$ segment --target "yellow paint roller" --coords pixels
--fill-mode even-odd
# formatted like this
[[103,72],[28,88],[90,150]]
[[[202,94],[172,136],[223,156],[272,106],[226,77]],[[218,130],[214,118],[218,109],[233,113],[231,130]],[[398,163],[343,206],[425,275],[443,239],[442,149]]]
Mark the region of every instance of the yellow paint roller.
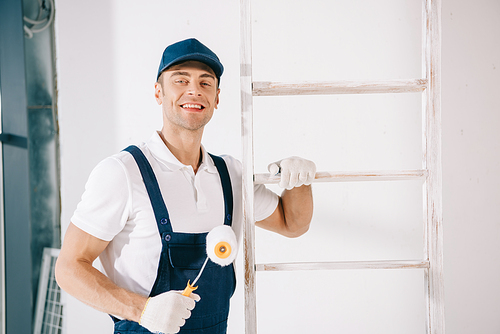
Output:
[[237,239],[231,227],[227,225],[222,225],[214,228],[207,234],[206,241],[206,247],[207,257],[199,273],[191,285],[190,280],[182,294],[189,297],[190,293],[198,288],[195,285],[203,272],[209,258],[213,262],[222,266],[226,266],[230,264],[235,260],[237,253]]

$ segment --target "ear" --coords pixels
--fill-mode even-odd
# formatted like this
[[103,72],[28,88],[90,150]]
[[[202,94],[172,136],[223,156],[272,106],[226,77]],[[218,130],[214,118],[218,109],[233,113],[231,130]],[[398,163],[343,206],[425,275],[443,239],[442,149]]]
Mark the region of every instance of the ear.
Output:
[[216,99],[215,104],[215,109],[218,109],[219,99],[220,89],[217,89]]
[[162,87],[157,81],[154,86],[155,88],[155,93],[154,93],[156,101],[157,101],[158,105],[161,105],[162,103],[162,95],[163,97]]

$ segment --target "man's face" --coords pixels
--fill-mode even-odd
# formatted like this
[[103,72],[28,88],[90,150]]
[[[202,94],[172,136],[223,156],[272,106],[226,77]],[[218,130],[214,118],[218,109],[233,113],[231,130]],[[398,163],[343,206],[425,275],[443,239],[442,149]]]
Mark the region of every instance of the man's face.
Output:
[[155,83],[155,96],[158,103],[162,105],[164,126],[173,127],[178,130],[185,130],[196,131],[202,129],[208,123],[217,107],[219,100],[219,90],[217,86],[217,79],[212,69],[203,63],[195,61],[189,61],[173,66],[163,72],[160,78],[161,84]]

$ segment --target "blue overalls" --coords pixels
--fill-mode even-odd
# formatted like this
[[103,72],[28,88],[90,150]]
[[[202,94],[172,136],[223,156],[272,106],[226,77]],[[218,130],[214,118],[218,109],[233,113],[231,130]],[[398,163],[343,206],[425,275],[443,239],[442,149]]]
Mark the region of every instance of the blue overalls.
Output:
[[[153,297],[169,290],[184,290],[188,281],[192,282],[199,272],[207,256],[206,251],[206,237],[208,233],[183,233],[173,232],[166,206],[163,200],[157,180],[150,164],[140,149],[135,146],[130,146],[124,150],[132,154],[138,165],[151,202],[162,243],[162,249],[156,279],[149,296]],[[198,282],[198,288],[196,292],[201,298],[193,310],[191,316],[181,328],[180,333],[221,334],[226,333],[229,308],[229,301],[235,289],[236,282],[233,264],[222,267],[209,260]],[[210,154],[218,170],[222,185],[225,208],[224,224],[231,226],[232,222],[233,200],[231,183],[226,164],[222,158]],[[135,322],[115,319],[115,334],[152,333]]]

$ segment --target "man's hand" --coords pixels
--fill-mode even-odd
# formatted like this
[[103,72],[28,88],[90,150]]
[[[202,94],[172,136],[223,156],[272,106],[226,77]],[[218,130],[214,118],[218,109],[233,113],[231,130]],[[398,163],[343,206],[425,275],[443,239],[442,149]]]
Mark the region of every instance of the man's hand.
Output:
[[168,291],[149,299],[145,307],[142,315],[139,324],[154,333],[178,333],[181,327],[185,324],[185,320],[191,316],[191,310],[193,310],[196,302],[201,299],[198,295],[193,293],[188,297],[182,295],[182,291]]
[[270,164],[268,167],[269,172],[274,175],[281,173],[281,178],[279,184],[280,187],[289,190],[295,187],[299,187],[303,185],[310,185],[315,178],[316,168],[314,162],[298,157],[291,157]]

